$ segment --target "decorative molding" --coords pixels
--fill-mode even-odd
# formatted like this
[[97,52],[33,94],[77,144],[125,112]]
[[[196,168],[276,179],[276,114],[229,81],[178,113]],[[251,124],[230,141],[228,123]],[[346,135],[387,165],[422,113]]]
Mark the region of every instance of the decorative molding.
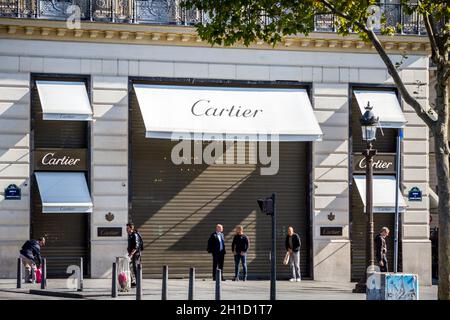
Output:
[[[64,21],[29,19],[22,19],[0,18],[0,38],[71,41],[77,41],[107,43],[140,44],[149,43],[148,39],[159,44],[189,46],[199,46],[210,47],[211,45],[199,37],[194,27],[170,25],[150,25],[91,22],[81,22],[81,29],[69,29]],[[281,43],[273,47],[260,40],[248,47],[269,50],[295,50],[330,51],[328,50],[347,52],[374,52],[375,50],[372,45],[364,42],[355,33],[345,37],[329,32],[315,32],[306,37],[302,35],[287,36]],[[417,54],[428,54],[430,50],[427,36],[407,35],[397,35],[395,36],[379,36],[385,49],[390,52],[404,52],[409,50]],[[234,44],[231,48],[246,48],[241,44]]]

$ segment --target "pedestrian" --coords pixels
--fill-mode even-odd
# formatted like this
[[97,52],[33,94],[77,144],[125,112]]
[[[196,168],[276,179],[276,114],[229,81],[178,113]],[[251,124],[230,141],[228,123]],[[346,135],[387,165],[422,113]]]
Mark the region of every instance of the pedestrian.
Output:
[[143,248],[143,243],[142,238],[135,228],[133,223],[126,224],[128,236],[128,245],[127,249],[128,253],[128,257],[130,258],[131,283],[131,287],[136,287],[136,283],[137,265],[141,263],[141,252]]
[[389,235],[390,230],[386,227],[382,227],[379,234],[377,235],[375,239],[376,253],[376,257],[378,264],[380,268],[380,272],[388,272],[387,250],[386,239]]
[[296,233],[294,233],[294,229],[291,225],[288,228],[288,234],[285,241],[285,247],[288,252],[290,256],[289,261],[290,259],[290,265],[292,272],[292,276],[290,281],[294,281],[301,282],[300,265],[300,255],[301,241],[299,235]]
[[23,245],[20,251],[19,257],[20,257],[25,268],[25,282],[30,283],[36,283],[36,269],[40,268],[41,262],[41,248],[45,246],[45,237],[41,237],[37,240],[27,240]]
[[222,281],[225,281],[224,276],[223,270],[224,260],[226,252],[225,245],[225,241],[223,231],[223,227],[221,224],[217,224],[216,227],[215,232],[212,233],[209,238],[207,248],[208,253],[212,253],[213,263],[213,280],[217,279],[216,278],[216,270],[220,268],[222,276]]
[[249,248],[249,241],[248,237],[244,233],[244,229],[242,225],[238,225],[235,230],[236,234],[235,235],[232,242],[232,251],[234,255],[235,267],[235,274],[234,281],[239,281],[239,274],[240,264],[242,261],[243,275],[243,281],[247,281],[247,265],[246,260],[247,252]]

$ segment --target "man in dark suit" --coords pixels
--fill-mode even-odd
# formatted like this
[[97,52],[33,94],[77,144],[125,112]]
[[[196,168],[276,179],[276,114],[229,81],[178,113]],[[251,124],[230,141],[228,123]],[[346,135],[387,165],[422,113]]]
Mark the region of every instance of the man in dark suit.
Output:
[[222,281],[226,281],[223,276],[223,272],[224,258],[226,253],[225,246],[225,241],[223,231],[223,226],[217,223],[215,232],[212,233],[208,241],[207,251],[212,254],[213,260],[213,281],[216,277],[216,269],[220,269],[222,273]]
[[379,234],[376,236],[375,240],[376,260],[378,263],[381,272],[388,272],[387,250],[386,239],[387,235],[388,237],[390,230],[386,227],[382,227]]

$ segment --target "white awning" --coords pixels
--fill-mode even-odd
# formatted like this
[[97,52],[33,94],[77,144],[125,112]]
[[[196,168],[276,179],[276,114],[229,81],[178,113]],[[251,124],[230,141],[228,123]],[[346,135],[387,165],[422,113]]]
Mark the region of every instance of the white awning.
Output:
[[[376,213],[390,212],[395,213],[395,193],[396,183],[395,176],[373,175],[373,212]],[[366,175],[354,175],[353,178],[355,182],[361,198],[365,208],[366,206]],[[399,191],[399,212],[404,212],[406,209],[406,204],[404,199],[400,190]]]
[[354,90],[355,95],[362,115],[365,111],[368,101],[373,108],[372,110],[375,115],[379,117],[380,127],[385,128],[403,128],[407,122],[404,116],[396,95],[394,91],[358,90]]
[[316,119],[307,93],[305,89],[260,88],[184,86],[134,84],[134,88],[146,129],[146,137],[150,138],[175,139],[182,137],[186,139],[205,140],[263,140],[270,139],[265,135],[279,135],[279,141],[315,141],[321,139],[322,132]]
[[35,172],[37,182],[42,203],[42,213],[83,213],[92,212],[92,208],[93,206],[85,176],[83,172]]
[[85,84],[81,82],[55,81],[44,81],[38,80],[36,83],[42,107],[44,120],[61,120],[84,121],[92,120],[92,111]]

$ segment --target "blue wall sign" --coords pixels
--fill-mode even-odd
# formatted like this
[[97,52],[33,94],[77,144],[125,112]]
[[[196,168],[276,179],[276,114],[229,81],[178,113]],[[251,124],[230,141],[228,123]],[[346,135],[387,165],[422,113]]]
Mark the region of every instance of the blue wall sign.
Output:
[[408,200],[411,201],[422,201],[422,191],[417,187],[413,187],[408,193]]
[[20,200],[21,198],[21,190],[17,185],[13,184],[12,184],[5,188],[5,200]]

